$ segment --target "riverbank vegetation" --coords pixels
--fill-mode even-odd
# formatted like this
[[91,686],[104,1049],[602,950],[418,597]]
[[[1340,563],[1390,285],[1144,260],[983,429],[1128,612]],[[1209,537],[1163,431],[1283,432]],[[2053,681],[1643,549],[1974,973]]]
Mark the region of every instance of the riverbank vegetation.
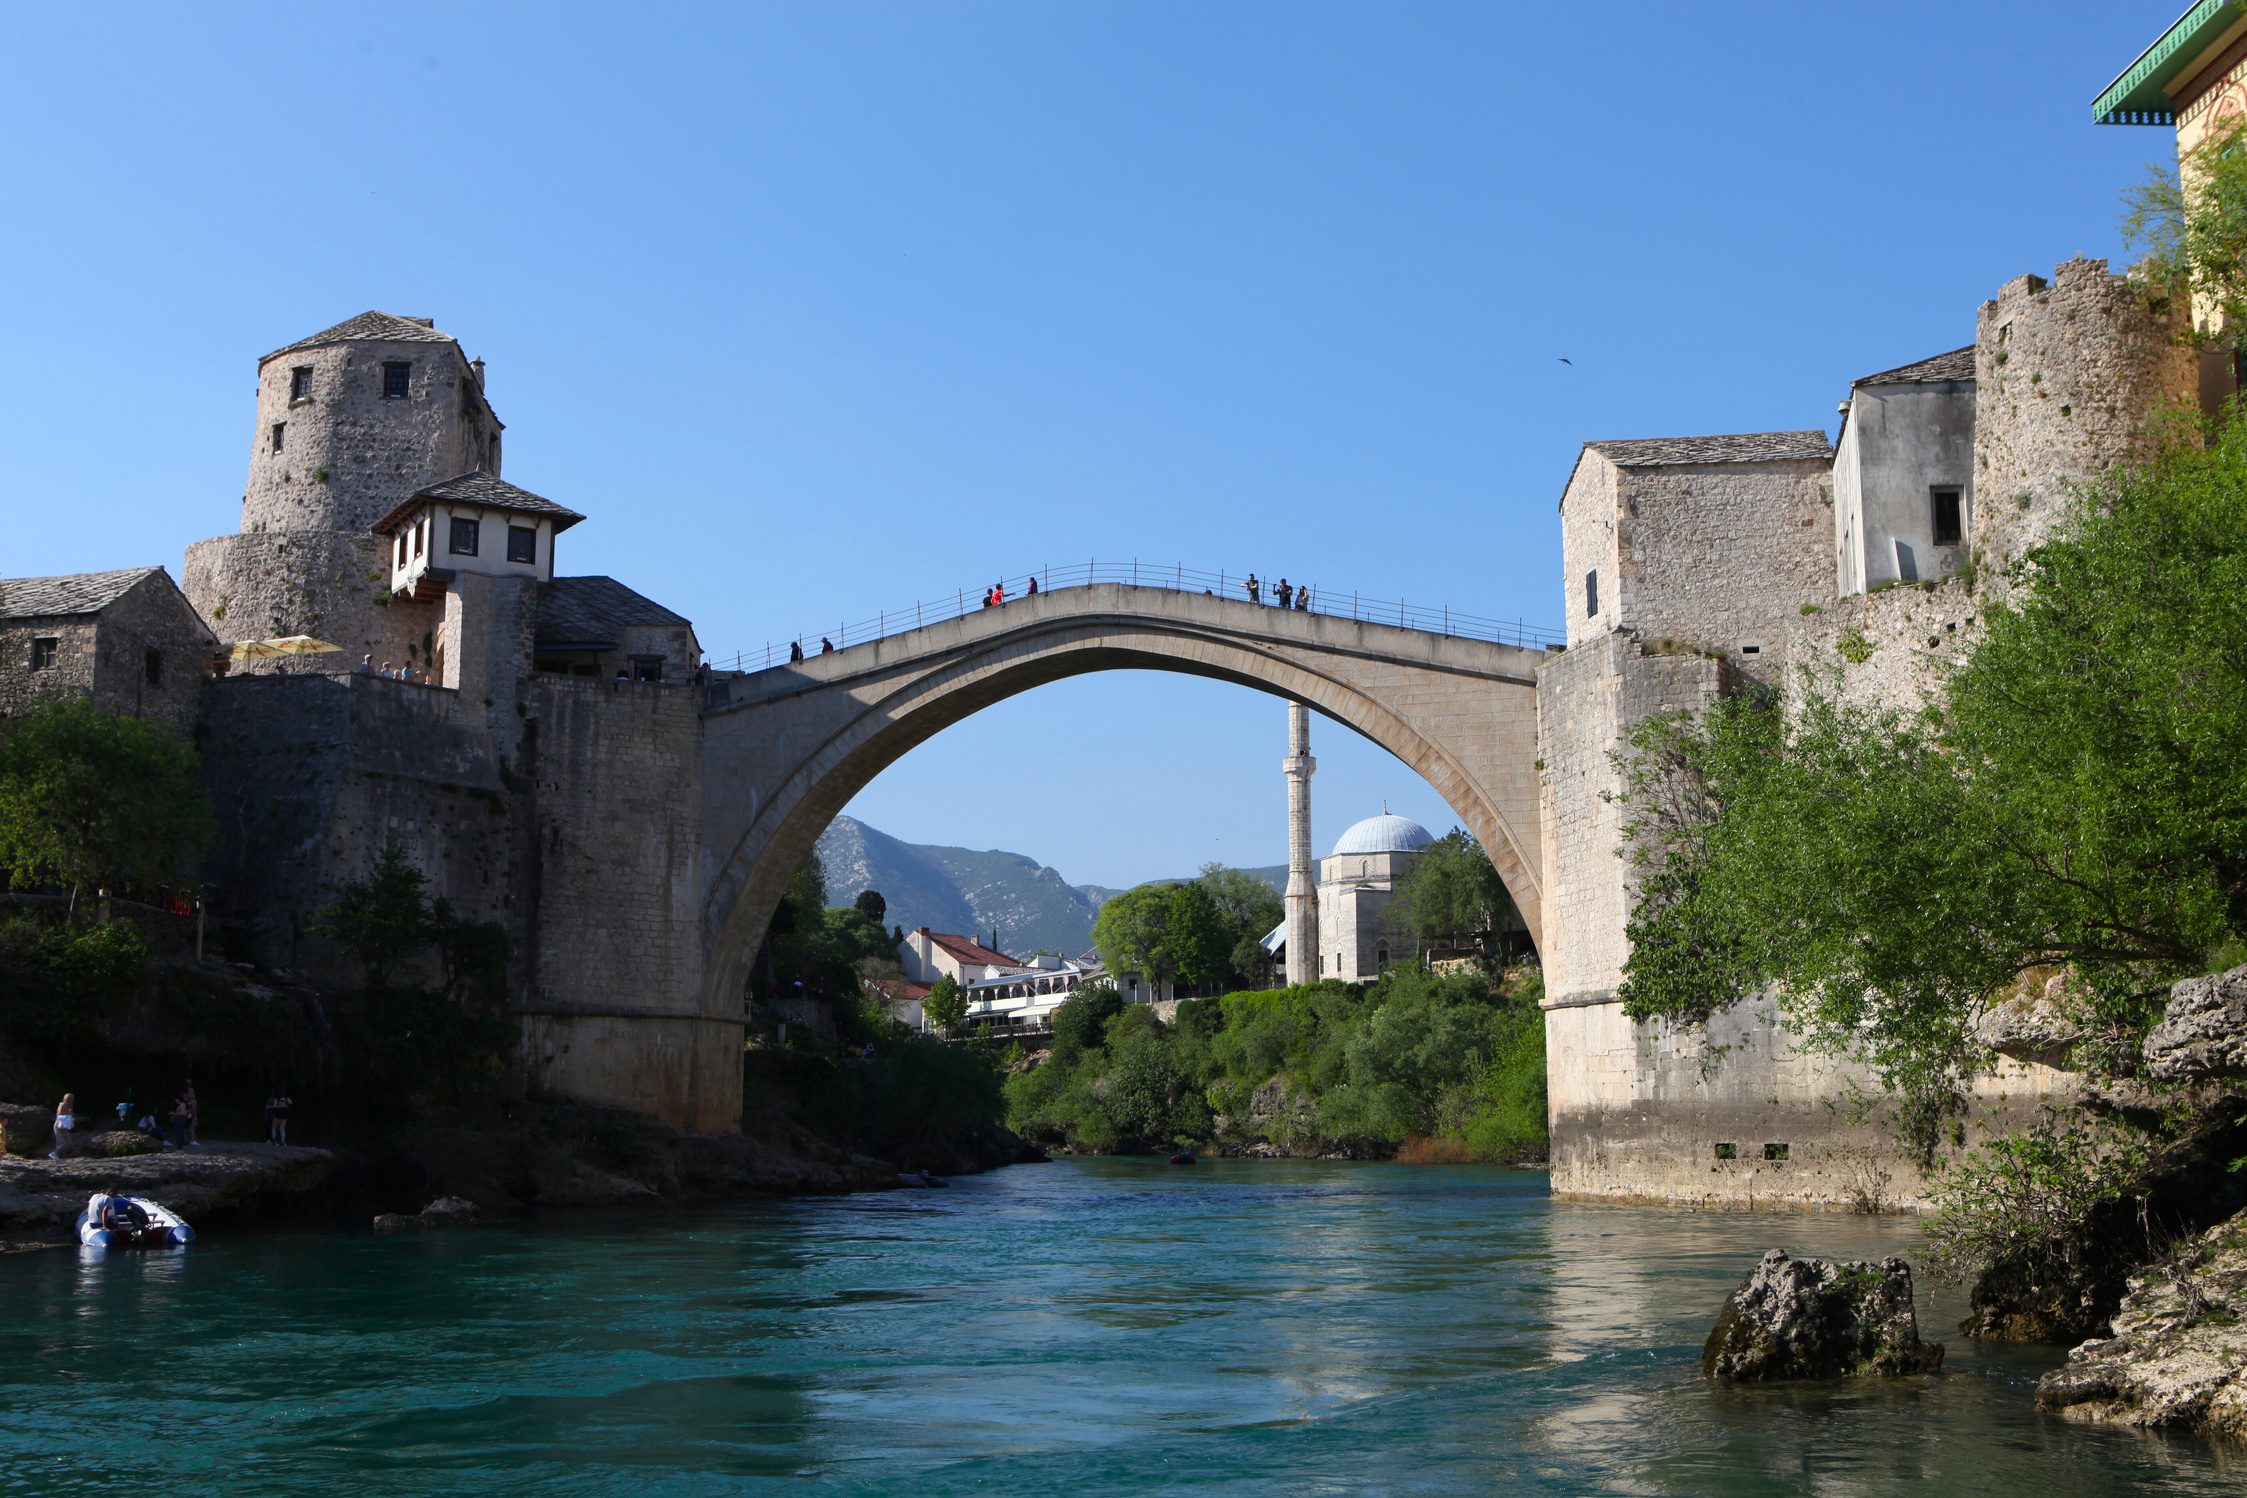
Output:
[[1015,1072],[1005,1085],[1009,1125],[1035,1143],[1093,1152],[1166,1151],[1180,1145],[1375,1158],[1393,1155],[1503,1162],[1543,1156],[1545,1137],[1544,1045],[1538,970],[1527,967],[1498,980],[1479,972],[1443,977],[1417,967],[1398,967],[1365,986],[1333,982],[1180,1001],[1169,1024],[1149,1005],[1127,1005],[1105,984],[1082,991],[1058,1009],[1046,1059]]

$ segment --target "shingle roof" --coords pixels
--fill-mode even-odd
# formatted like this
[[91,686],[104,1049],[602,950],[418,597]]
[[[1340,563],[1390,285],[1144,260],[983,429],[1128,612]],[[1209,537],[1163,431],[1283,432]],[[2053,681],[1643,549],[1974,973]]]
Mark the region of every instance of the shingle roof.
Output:
[[1852,382],[1853,386],[1962,380],[1971,382],[1975,377],[1974,346],[1969,346],[1914,363],[1863,377]]
[[932,932],[929,939],[959,961],[984,965],[1023,966],[1017,960],[984,946],[972,938]]
[[164,573],[163,567],[153,566],[98,573],[23,579],[0,580],[0,618],[22,618],[79,615],[100,612],[148,575]]
[[299,350],[356,341],[416,342],[423,343],[457,343],[453,336],[434,329],[430,320],[399,317],[380,311],[372,310],[267,354],[259,360],[261,364],[281,355]]
[[426,500],[481,505],[552,517],[556,534],[587,518],[580,513],[512,485],[479,469],[418,489],[370,528],[378,534],[387,534],[404,525],[411,514]]
[[1832,460],[1832,447],[1823,429],[1795,431],[1668,438],[1593,441],[1583,444],[1619,467],[1716,464],[1797,460]]
[[540,589],[535,631],[535,644],[549,648],[614,649],[621,629],[628,626],[691,626],[691,622],[607,576],[558,577]]

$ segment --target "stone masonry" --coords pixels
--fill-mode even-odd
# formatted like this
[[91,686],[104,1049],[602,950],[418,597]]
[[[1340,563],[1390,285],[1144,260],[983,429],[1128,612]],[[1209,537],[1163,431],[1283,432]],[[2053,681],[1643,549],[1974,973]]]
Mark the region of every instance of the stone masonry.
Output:
[[101,709],[162,721],[182,730],[192,728],[213,642],[211,633],[163,568],[146,566],[105,573],[0,582],[0,717],[19,715],[62,693],[80,693]]
[[1983,568],[2000,597],[2024,553],[2043,537],[2073,494],[2115,465],[2149,452],[2152,431],[2165,410],[2189,418],[2199,411],[2199,358],[2178,339],[2189,330],[2186,302],[2107,271],[2106,261],[2079,259],[2057,265],[2052,281],[2030,274],[2011,279],[1978,313],[1976,344],[1977,387],[1975,540]]

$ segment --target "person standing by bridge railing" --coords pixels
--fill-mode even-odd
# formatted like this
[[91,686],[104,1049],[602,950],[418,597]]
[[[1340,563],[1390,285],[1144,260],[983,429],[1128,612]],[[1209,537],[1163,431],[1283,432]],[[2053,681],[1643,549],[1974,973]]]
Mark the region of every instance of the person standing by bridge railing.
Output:
[[1251,572],[1242,584],[1250,602],[1261,605],[1261,586],[1255,574]]
[[1280,609],[1289,611],[1292,607],[1294,591],[1284,575],[1273,588],[1273,594]]

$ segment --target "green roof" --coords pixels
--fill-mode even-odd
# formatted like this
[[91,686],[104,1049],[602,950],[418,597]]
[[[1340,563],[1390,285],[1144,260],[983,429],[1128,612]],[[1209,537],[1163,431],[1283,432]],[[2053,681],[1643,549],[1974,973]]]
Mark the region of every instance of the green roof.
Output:
[[2198,0],[2092,103],[2095,124],[2173,125],[2175,121],[2173,104],[2167,89],[2216,37],[2244,14],[2238,0]]

